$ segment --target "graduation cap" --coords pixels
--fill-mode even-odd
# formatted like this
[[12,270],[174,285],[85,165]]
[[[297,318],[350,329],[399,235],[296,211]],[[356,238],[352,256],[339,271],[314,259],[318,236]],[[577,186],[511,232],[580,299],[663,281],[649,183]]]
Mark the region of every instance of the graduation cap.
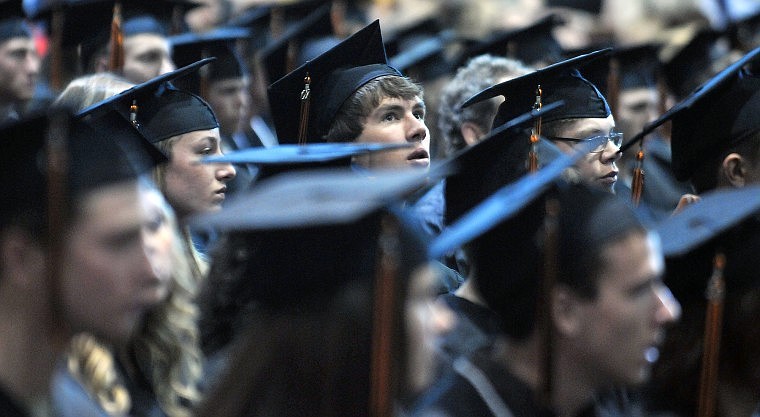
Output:
[[561,60],[563,55],[562,47],[553,35],[552,30],[557,26],[564,24],[564,20],[555,14],[550,14],[525,27],[509,31],[502,31],[496,32],[481,40],[471,40],[455,60],[456,68],[465,65],[469,59],[479,55],[488,54],[516,59],[530,66],[555,63]]
[[602,4],[602,0],[547,0],[546,5],[548,7],[565,7],[579,10],[587,12],[593,14],[599,14],[601,10]]
[[[444,221],[448,224],[452,223],[498,189],[518,179],[528,172],[526,161],[531,145],[526,131],[528,124],[541,115],[557,111],[565,102],[556,102],[548,105],[540,111],[533,111],[522,115],[494,129],[477,143],[464,149],[445,162],[443,167],[453,172],[446,180],[444,191],[446,203]],[[548,163],[556,158],[562,151],[557,150],[555,154],[548,154],[556,146],[545,140],[541,140],[539,151],[543,153],[539,159],[544,163]]]
[[590,63],[583,68],[583,76],[590,81],[612,102],[610,96],[613,91],[625,90],[639,88],[656,88],[657,84],[660,64],[658,56],[660,46],[652,43],[632,45],[614,48],[608,56]]
[[241,12],[227,21],[227,25],[233,27],[244,27],[249,29],[250,34],[248,47],[250,51],[256,51],[264,47],[271,39],[270,28],[269,29],[270,21],[271,6],[267,5],[260,5],[251,7]]
[[308,42],[313,39],[333,39],[335,43],[329,47],[335,46],[338,41],[333,35],[333,28],[329,3],[319,7],[292,26],[283,34],[269,43],[258,53],[270,83],[278,80],[314,56],[303,57],[304,47],[308,47]]
[[195,72],[208,63],[213,62],[215,58],[207,58],[154,78],[131,88],[83,110],[80,114],[98,119],[105,113],[114,112],[137,128],[150,142],[154,144],[175,136],[194,131],[218,128],[219,124],[212,110],[206,102],[197,95],[174,87],[170,81]]
[[247,70],[245,64],[236,49],[236,41],[248,38],[251,32],[245,28],[223,27],[200,34],[190,32],[170,37],[169,41],[172,46],[172,59],[179,68],[188,65],[207,57],[216,57],[215,61],[202,70],[177,79],[175,83],[177,87],[188,90],[203,96],[206,84],[210,82],[233,78],[239,78],[247,75]]
[[23,9],[21,0],[6,0],[0,3],[0,42],[17,37],[31,38],[31,33],[25,21],[25,13]]
[[720,43],[727,40],[725,32],[710,28],[702,28],[695,33],[688,42],[680,46],[668,46],[663,49],[661,55],[663,62],[662,68],[668,87],[677,97],[682,98],[688,95],[716,73],[715,63],[728,53],[727,46]]
[[[268,90],[271,111],[280,143],[311,142],[321,142],[327,133],[338,111],[344,102],[357,90],[373,79],[383,76],[402,76],[399,72],[388,65],[382,41],[379,21],[375,21],[339,44],[316,58],[306,63],[271,85]],[[297,118],[300,113],[300,124]]]
[[[57,172],[63,176],[63,191],[69,196],[79,196],[97,188],[133,179],[166,160],[162,155],[149,150],[144,138],[124,120],[111,119],[108,123],[73,117],[60,109],[49,113],[41,113],[4,126],[0,128],[0,139],[10,151],[5,153],[0,164],[0,176],[7,185],[6,194],[9,203],[2,205],[2,219],[11,221],[26,211],[39,212],[40,208],[47,208],[48,179]],[[54,170],[47,155],[50,140],[57,140],[61,145],[53,149],[64,150],[61,156],[65,161],[66,170]]]
[[443,31],[435,35],[420,40],[389,59],[390,66],[400,71],[405,75],[416,81],[421,82],[429,81],[443,75],[451,73],[454,68],[446,55],[446,50],[448,43],[454,39],[454,33],[451,31]]
[[604,49],[572,58],[546,67],[525,75],[495,85],[480,92],[463,103],[462,108],[500,95],[505,97],[505,101],[500,105],[493,123],[495,127],[535,107],[556,101],[562,100],[566,103],[561,109],[541,118],[543,122],[565,119],[586,118],[606,118],[611,114],[607,101],[595,86],[581,75],[577,69],[609,53],[610,49]]
[[[703,194],[701,200],[688,206],[681,212],[664,221],[656,228],[662,240],[664,253],[668,256],[666,281],[684,308],[684,314],[693,320],[683,320],[682,327],[694,327],[686,332],[685,337],[696,339],[688,342],[702,348],[695,351],[701,360],[685,364],[680,356],[677,362],[700,373],[698,388],[689,399],[690,404],[696,404],[697,415],[714,415],[717,396],[718,376],[723,374],[725,356],[723,348],[732,356],[746,341],[740,336],[738,341],[734,338],[747,328],[740,325],[738,331],[734,320],[740,320],[748,314],[736,305],[741,301],[743,295],[760,286],[760,281],[757,276],[757,252],[760,247],[760,222],[757,215],[760,210],[760,187],[753,185],[735,189],[718,189]],[[693,323],[696,316],[705,322]],[[696,338],[701,330],[701,340]]]
[[[743,68],[756,61],[760,52],[760,47],[747,54],[739,60],[714,76],[702,86],[650,124],[621,148],[626,149],[666,121],[672,120],[672,168],[677,180],[684,181],[692,179],[699,174],[705,162],[716,158],[720,153],[760,130],[760,123],[754,115],[760,104],[760,79],[746,72]],[[715,175],[711,172],[705,172],[704,175]]]
[[284,172],[308,170],[319,168],[348,168],[351,164],[352,158],[359,155],[370,153],[388,151],[400,148],[411,147],[411,144],[383,144],[361,143],[314,143],[302,145],[289,144],[270,147],[255,147],[227,153],[222,156],[207,157],[201,160],[205,163],[224,163],[257,165],[258,169],[256,181]]

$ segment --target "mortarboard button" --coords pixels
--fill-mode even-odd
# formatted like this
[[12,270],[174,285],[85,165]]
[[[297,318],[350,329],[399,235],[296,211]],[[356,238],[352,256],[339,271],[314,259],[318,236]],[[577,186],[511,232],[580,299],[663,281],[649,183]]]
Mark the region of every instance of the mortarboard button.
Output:
[[610,114],[610,110],[606,100],[595,86],[581,75],[577,69],[609,53],[611,49],[604,49],[572,58],[549,66],[519,77],[495,85],[480,92],[463,103],[462,107],[466,107],[475,103],[501,95],[505,97],[505,101],[500,105],[493,122],[494,126],[498,125],[510,120],[531,109],[535,106],[540,85],[541,104],[562,100],[566,103],[561,109],[541,118],[543,122],[547,122],[564,119],[583,118],[607,118]]
[[379,21],[375,21],[321,55],[306,63],[271,85],[268,90],[270,106],[275,126],[280,143],[295,143],[299,138],[299,118],[302,102],[301,97],[305,87],[307,76],[309,81],[309,108],[306,135],[307,140],[311,142],[322,142],[336,114],[341,106],[354,92],[373,79],[386,75],[401,76],[399,72],[388,65],[382,41]]

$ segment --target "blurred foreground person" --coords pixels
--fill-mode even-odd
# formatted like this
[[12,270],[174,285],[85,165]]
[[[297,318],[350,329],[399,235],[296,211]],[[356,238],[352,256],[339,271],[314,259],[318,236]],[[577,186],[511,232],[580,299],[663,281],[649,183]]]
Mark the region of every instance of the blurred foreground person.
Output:
[[[150,153],[138,132],[121,128],[130,126],[117,120],[73,120],[57,112],[49,117],[37,116],[0,129],[0,139],[9,149],[0,165],[0,173],[8,199],[2,206],[0,229],[0,287],[2,326],[0,383],[3,391],[0,409],[2,415],[48,414],[51,410],[48,395],[50,377],[71,336],[79,332],[88,331],[114,343],[124,342],[135,332],[145,314],[166,296],[169,278],[156,270],[146,252],[141,232],[145,219],[139,202],[146,192],[138,178],[162,159]],[[59,147],[45,147],[55,142]]]
[[[404,317],[415,302],[428,303],[434,294],[423,290],[433,279],[424,248],[393,209],[383,207],[419,186],[425,177],[382,173],[370,178],[348,172],[285,174],[261,182],[248,194],[218,213],[200,218],[200,223],[226,231],[209,274],[212,318],[216,319],[217,338],[229,338],[231,331],[237,335],[227,357],[227,370],[211,391],[198,416],[387,416],[403,405],[410,386],[410,374],[421,374],[414,364],[424,364],[424,343],[409,343]],[[415,287],[416,299],[409,298],[410,287]]]
[[20,0],[9,0],[0,3],[0,123],[18,119],[24,113],[26,105],[33,99],[41,64],[41,60],[37,53],[31,31],[24,19],[24,15]]

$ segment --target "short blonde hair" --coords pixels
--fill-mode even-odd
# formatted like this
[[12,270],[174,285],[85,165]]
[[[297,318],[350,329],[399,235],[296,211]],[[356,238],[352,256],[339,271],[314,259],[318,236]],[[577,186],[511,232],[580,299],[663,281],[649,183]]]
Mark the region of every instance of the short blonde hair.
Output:
[[60,94],[53,104],[55,106],[68,108],[74,111],[79,111],[83,109],[108,98],[134,86],[134,84],[119,76],[112,73],[98,73],[80,77],[72,80]]

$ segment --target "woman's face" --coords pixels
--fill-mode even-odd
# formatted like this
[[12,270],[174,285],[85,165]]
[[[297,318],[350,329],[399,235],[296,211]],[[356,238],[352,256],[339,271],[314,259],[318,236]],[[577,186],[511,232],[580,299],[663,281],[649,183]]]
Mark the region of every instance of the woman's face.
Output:
[[200,159],[207,156],[222,155],[219,133],[218,129],[196,131],[179,135],[170,150],[170,160],[165,169],[164,182],[164,194],[179,218],[183,219],[191,215],[213,211],[220,209],[226,193],[226,183],[234,178],[236,174],[234,167],[229,163],[209,164],[201,164]]

